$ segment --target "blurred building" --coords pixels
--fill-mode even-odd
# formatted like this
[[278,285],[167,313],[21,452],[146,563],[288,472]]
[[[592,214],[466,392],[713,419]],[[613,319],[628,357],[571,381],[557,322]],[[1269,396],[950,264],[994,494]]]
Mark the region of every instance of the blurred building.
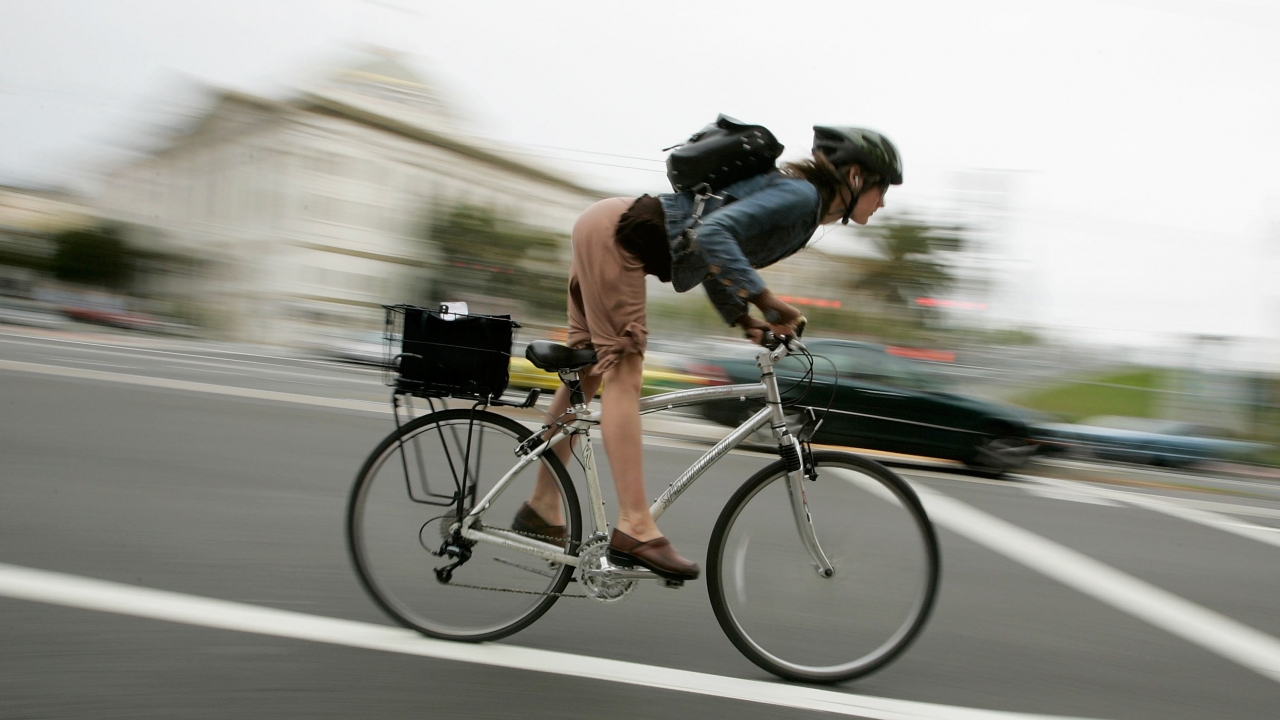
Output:
[[431,214],[465,202],[485,206],[523,223],[566,235],[578,213],[603,195],[465,134],[448,100],[397,57],[383,53],[367,57],[365,63],[333,72],[288,100],[275,100],[234,91],[216,91],[208,109],[165,147],[111,173],[97,203],[105,217],[155,227],[151,237],[166,247],[149,249],[199,258],[204,271],[199,281],[181,278],[187,293],[213,314],[213,325],[227,337],[246,341],[290,344],[303,341],[322,328],[374,328],[381,319],[380,304],[419,301],[428,296],[439,253],[423,235]]

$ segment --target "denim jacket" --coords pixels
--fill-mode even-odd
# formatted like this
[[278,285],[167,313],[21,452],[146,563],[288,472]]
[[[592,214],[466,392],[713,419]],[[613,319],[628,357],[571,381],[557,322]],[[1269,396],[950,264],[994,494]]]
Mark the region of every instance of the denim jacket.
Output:
[[773,264],[797,252],[805,246],[821,221],[821,200],[817,189],[807,181],[771,172],[741,181],[722,190],[714,197],[708,198],[699,224],[688,237],[684,232],[693,225],[694,195],[690,192],[660,195],[672,257],[672,282],[676,292],[685,292],[700,284],[727,323],[732,324],[747,311],[747,300],[767,289],[755,269]]

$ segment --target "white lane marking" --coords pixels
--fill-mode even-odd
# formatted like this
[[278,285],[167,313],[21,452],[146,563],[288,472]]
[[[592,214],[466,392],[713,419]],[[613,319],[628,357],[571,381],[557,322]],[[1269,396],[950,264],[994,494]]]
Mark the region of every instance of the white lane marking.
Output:
[[274,391],[219,385],[208,383],[149,377],[129,374],[37,364],[0,359],[0,370],[9,370],[61,377],[96,380],[126,384],[286,403],[390,414],[390,409],[386,404],[366,401],[321,397]]
[[[1241,515],[1280,519],[1280,508],[1255,506],[1232,503],[1193,499],[1154,494],[1150,494],[1127,490],[1112,490],[1115,492],[1140,498],[1147,497],[1167,504],[1196,509],[1206,510],[1229,515]],[[1020,480],[1037,481],[1045,479],[1037,476],[1019,476]],[[1090,487],[1097,487],[1088,484],[1082,483]]]
[[1057,459],[1041,459],[1039,462],[1060,467],[1097,473],[1102,472],[1117,473],[1121,472],[1140,477],[1145,476],[1154,481],[1176,484],[1199,480],[1210,480],[1221,485],[1234,485],[1274,493],[1277,486],[1273,483],[1252,481],[1220,476],[1215,476],[1183,472],[1153,469],[1134,465],[1101,464],[1075,460]]
[[1064,500],[1088,504],[1092,504],[1115,507],[1120,507],[1121,503],[1093,494],[1072,489],[1059,488],[1036,485],[1019,486],[1026,493],[1050,499]]
[[575,677],[785,707],[884,720],[919,720],[927,717],[939,720],[1067,720],[1059,716],[993,711],[859,695],[777,682],[742,679],[629,662],[500,644],[469,644],[432,640],[405,629],[194,596],[0,563],[0,595],[12,598],[214,628],[476,664]]
[[1238,536],[1280,548],[1280,529],[1257,525],[1214,512],[1171,504],[1152,496],[1101,488],[1059,479],[1028,476],[1019,476],[1019,480],[1060,488],[1068,488],[1074,492],[1086,492],[1097,497],[1110,499],[1223,531]]
[[1280,640],[1124,573],[1094,559],[986,513],[932,489],[916,486],[931,520],[938,524],[1068,586],[1280,683]]

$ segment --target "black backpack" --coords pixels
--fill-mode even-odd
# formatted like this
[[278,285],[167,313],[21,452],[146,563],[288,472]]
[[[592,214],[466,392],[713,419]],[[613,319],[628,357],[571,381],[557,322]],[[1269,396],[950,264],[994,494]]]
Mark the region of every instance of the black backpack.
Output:
[[712,193],[742,180],[774,169],[784,148],[770,131],[762,126],[746,124],[720,113],[715,123],[708,125],[681,144],[673,147],[667,159],[667,176],[676,192],[690,191]]

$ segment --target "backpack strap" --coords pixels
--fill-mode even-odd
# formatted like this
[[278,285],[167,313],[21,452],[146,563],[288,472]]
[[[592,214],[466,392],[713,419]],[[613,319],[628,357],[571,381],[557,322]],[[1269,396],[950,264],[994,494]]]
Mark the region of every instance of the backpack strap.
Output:
[[694,193],[694,206],[692,214],[692,222],[683,232],[681,236],[688,246],[692,246],[696,236],[696,230],[701,224],[701,217],[705,208],[706,201],[712,198],[723,199],[723,197],[714,194],[708,184],[701,183],[690,190]]

